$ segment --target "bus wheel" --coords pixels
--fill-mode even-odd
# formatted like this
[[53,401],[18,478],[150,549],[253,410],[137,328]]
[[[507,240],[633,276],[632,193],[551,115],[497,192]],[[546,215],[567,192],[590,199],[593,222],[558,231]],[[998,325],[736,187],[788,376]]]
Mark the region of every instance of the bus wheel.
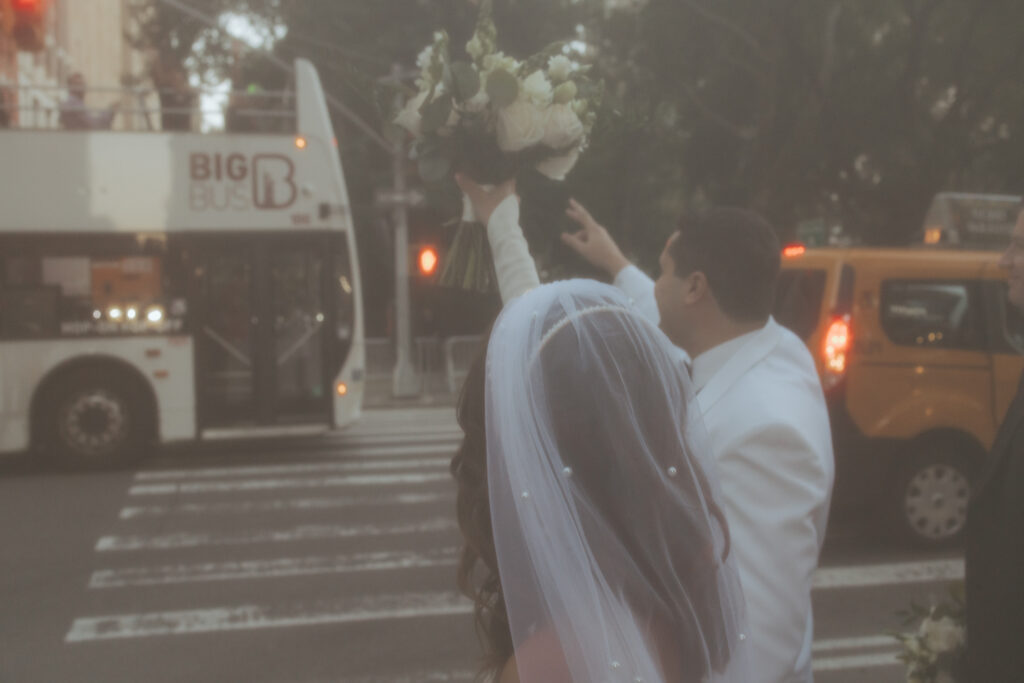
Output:
[[49,416],[51,443],[57,457],[63,464],[92,469],[108,468],[126,464],[136,458],[141,452],[144,424],[143,413],[145,403],[139,400],[126,383],[114,381],[97,372],[86,371],[78,373],[62,384],[60,392],[54,396],[50,404]]
[[920,546],[941,547],[958,543],[964,536],[971,485],[967,461],[956,451],[955,442],[928,440],[918,444],[917,451],[906,463],[897,478],[895,501],[897,519],[905,537]]

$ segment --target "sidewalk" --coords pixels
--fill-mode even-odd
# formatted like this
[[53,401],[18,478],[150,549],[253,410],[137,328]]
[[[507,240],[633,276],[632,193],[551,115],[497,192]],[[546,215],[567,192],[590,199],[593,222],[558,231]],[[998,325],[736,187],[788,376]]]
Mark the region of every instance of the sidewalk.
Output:
[[366,383],[363,406],[367,410],[379,408],[419,408],[439,406],[454,407],[457,401],[458,396],[448,391],[443,376],[438,376],[429,375],[422,377],[422,386],[424,390],[417,396],[400,398],[393,396],[391,378],[369,378]]

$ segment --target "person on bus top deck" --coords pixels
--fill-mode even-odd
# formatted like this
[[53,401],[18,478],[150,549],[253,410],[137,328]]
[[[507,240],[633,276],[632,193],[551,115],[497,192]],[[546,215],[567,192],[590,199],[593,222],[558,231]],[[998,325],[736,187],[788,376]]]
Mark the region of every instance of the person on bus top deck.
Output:
[[70,130],[109,130],[121,103],[115,101],[106,110],[97,110],[91,109],[85,104],[86,82],[84,76],[80,73],[75,73],[70,76],[67,84],[69,96],[60,106],[60,123],[63,128]]
[[192,130],[192,118],[196,103],[196,91],[189,85],[186,71],[179,65],[157,60],[151,70],[151,78],[157,90],[161,108],[161,130],[186,132]]
[[10,96],[8,88],[0,85],[0,128],[9,128],[11,119],[11,112],[13,108],[13,97]]

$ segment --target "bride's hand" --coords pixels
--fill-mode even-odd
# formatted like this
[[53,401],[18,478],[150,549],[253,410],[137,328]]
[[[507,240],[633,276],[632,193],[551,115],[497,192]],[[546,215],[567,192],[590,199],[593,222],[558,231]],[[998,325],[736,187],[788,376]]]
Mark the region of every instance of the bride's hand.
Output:
[[491,189],[484,188],[463,174],[455,174],[455,181],[464,194],[469,198],[477,218],[486,227],[490,218],[496,208],[507,198],[515,194],[516,190],[516,183],[514,179],[508,181]]
[[624,268],[630,264],[606,229],[595,220],[586,209],[574,199],[570,199],[569,206],[565,213],[583,229],[574,233],[565,233],[561,235],[562,242],[571,248],[591,264],[606,271],[613,278]]

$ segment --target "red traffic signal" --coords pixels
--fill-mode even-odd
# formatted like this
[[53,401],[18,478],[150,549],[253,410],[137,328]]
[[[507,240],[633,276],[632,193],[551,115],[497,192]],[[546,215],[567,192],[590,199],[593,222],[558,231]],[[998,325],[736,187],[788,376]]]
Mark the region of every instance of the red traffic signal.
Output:
[[439,258],[437,250],[431,246],[424,246],[419,249],[417,256],[417,265],[419,274],[423,276],[431,276],[435,274],[439,263]]
[[48,0],[10,0],[10,7],[12,11],[11,34],[17,48],[23,51],[42,51],[45,47],[46,25],[46,12]]

